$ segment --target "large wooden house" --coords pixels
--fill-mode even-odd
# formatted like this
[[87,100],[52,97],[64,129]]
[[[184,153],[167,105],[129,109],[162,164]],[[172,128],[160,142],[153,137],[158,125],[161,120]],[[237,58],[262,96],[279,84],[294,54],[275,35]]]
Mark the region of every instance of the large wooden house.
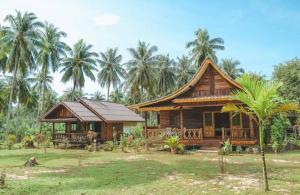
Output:
[[201,65],[192,79],[186,84],[173,93],[159,99],[130,106],[130,108],[139,111],[144,112],[146,117],[148,112],[156,112],[158,117],[158,126],[154,127],[147,126],[147,120],[146,118],[145,135],[149,138],[153,138],[162,134],[167,131],[173,131],[178,135],[182,143],[189,145],[196,145],[208,147],[218,147],[222,141],[229,139],[233,145],[238,145],[242,146],[253,145],[257,143],[258,131],[257,126],[254,121],[247,116],[242,114],[226,113],[221,112],[222,106],[228,103],[241,104],[241,102],[233,101],[230,97],[230,93],[234,90],[240,90],[241,86],[220,69],[211,59],[207,58]]
[[[57,104],[46,113],[40,120],[42,122],[48,122],[53,124],[52,133],[52,140],[54,144],[61,143],[67,141],[72,144],[86,144],[90,142],[90,140],[88,136],[88,132],[91,131],[96,133],[96,142],[103,142],[113,140],[114,136],[114,132],[117,139],[123,133],[123,129],[124,125],[133,125],[132,123],[140,122],[144,122],[144,119],[123,105],[104,101],[96,101],[85,99],[79,99],[81,100],[70,102],[62,101]],[[57,123],[62,123],[64,127],[64,132],[57,132],[55,125]]]

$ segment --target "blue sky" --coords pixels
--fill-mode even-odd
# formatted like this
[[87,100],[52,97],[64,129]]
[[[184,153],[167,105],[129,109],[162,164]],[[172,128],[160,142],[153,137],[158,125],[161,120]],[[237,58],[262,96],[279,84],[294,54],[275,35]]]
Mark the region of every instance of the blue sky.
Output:
[[[300,1],[295,0],[285,1],[273,0],[255,1],[233,0],[229,1],[215,0],[206,1],[194,0],[99,0],[0,0],[0,19],[1,24],[6,14],[14,13],[14,10],[32,11],[43,21],[47,20],[69,34],[65,41],[71,45],[81,38],[92,44],[97,52],[104,51],[109,47],[117,47],[124,58],[124,62],[129,59],[127,48],[136,46],[138,40],[146,41],[159,47],[159,53],[168,54],[174,57],[189,53],[185,48],[186,42],[192,40],[195,32],[198,28],[206,28],[212,37],[223,37],[226,50],[217,52],[218,59],[233,58],[239,60],[244,69],[261,73],[270,76],[274,65],[286,61],[299,55],[300,31]],[[60,82],[61,75],[56,72],[53,86],[56,91],[60,93],[66,88],[71,86],[71,83],[64,84]],[[87,94],[101,89],[98,85],[88,80],[84,89]]]

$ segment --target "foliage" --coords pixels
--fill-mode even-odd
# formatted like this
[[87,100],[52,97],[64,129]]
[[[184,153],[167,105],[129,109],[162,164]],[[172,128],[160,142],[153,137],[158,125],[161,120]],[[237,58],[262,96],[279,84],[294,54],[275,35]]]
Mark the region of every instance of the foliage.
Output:
[[183,55],[183,56],[179,58],[178,56],[177,61],[177,69],[176,71],[177,87],[180,87],[187,83],[193,76],[195,74],[195,70],[191,65],[191,61],[187,56]]
[[22,146],[26,148],[34,148],[34,138],[33,140],[32,136],[28,135],[25,135],[22,139]]
[[144,145],[144,139],[140,137],[136,137],[138,138],[134,138],[131,142],[131,145],[134,147],[136,152],[139,152],[140,151],[140,147]]
[[45,142],[46,140],[45,135],[41,133],[38,133],[35,138],[36,141],[39,148],[39,145]]
[[210,57],[216,64],[217,62],[216,50],[223,50],[226,48],[223,46],[224,42],[222,38],[216,38],[210,39],[209,32],[205,29],[198,29],[195,33],[196,38],[192,41],[187,43],[186,47],[191,49],[190,52],[194,61],[196,66],[199,67],[202,63],[206,57]]
[[1,171],[0,176],[0,189],[6,188],[5,187],[5,185],[6,175],[4,171]]
[[232,151],[232,146],[230,142],[230,140],[227,140],[223,142],[222,145],[222,146],[219,151],[219,155],[229,155]]
[[126,133],[128,135],[132,135],[134,139],[135,138],[143,138],[143,127],[138,125],[134,127],[129,129]]
[[14,144],[16,143],[17,139],[15,135],[11,134],[9,134],[6,139],[6,145],[9,150],[11,150]]
[[104,150],[107,151],[113,151],[115,148],[114,142],[112,141],[106,141],[103,147]]
[[104,94],[103,94],[99,91],[98,91],[94,92],[94,93],[90,95],[93,100],[101,101],[105,100],[105,98]]
[[279,81],[283,83],[279,90],[280,95],[285,98],[290,100],[294,100],[300,103],[300,93],[299,89],[300,83],[300,73],[299,75],[300,69],[300,59],[296,58],[285,63],[281,63],[275,66],[275,68],[273,72],[273,79],[277,81]]
[[223,59],[222,59],[221,63],[221,67],[230,77],[234,79],[240,76],[245,72],[243,68],[239,68],[237,67],[241,64],[240,63],[238,60],[234,60],[231,58],[227,59],[227,58]]
[[184,151],[184,145],[180,143],[180,140],[178,136],[172,136],[168,137],[165,141],[166,146],[168,146],[171,150],[172,153],[179,153],[177,152],[183,153]]
[[109,99],[110,101],[116,103],[121,103],[123,102],[124,94],[119,90],[121,89],[117,88],[110,94]]
[[271,145],[275,153],[276,153],[280,150],[283,149],[284,141],[284,129],[290,126],[290,123],[288,119],[282,115],[280,115],[276,117],[272,120],[271,131]]
[[120,139],[119,145],[122,151],[125,152],[126,152],[126,148],[128,147],[128,138],[126,138],[123,134],[122,136],[121,134]]

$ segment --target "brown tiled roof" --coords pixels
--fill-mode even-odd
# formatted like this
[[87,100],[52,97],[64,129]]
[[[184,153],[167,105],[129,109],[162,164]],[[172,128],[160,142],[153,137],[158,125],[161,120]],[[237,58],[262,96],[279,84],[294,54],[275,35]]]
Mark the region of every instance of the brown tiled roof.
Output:
[[80,102],[84,105],[86,106],[98,116],[104,120],[110,122],[114,121],[133,122],[142,122],[145,120],[142,118],[137,114],[130,110],[125,106],[121,104],[119,104],[103,101],[98,101],[85,99],[81,99]]

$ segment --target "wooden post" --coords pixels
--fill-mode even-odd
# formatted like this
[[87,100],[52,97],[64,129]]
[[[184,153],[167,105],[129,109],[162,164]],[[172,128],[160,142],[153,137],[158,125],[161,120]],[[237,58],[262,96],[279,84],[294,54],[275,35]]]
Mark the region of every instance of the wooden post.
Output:
[[148,119],[147,115],[148,117],[148,113],[146,110],[145,115],[145,131],[144,129],[145,133],[145,138],[147,139],[148,138],[147,127],[147,117]]
[[180,109],[180,125],[181,131],[184,127],[183,122],[183,111],[184,110]]
[[249,116],[249,120],[250,134],[250,138],[254,138],[254,130],[253,121]]
[[223,126],[222,128],[222,139],[224,142],[225,138],[225,130]]
[[52,137],[54,135],[55,129],[55,123],[53,121],[52,126]]

